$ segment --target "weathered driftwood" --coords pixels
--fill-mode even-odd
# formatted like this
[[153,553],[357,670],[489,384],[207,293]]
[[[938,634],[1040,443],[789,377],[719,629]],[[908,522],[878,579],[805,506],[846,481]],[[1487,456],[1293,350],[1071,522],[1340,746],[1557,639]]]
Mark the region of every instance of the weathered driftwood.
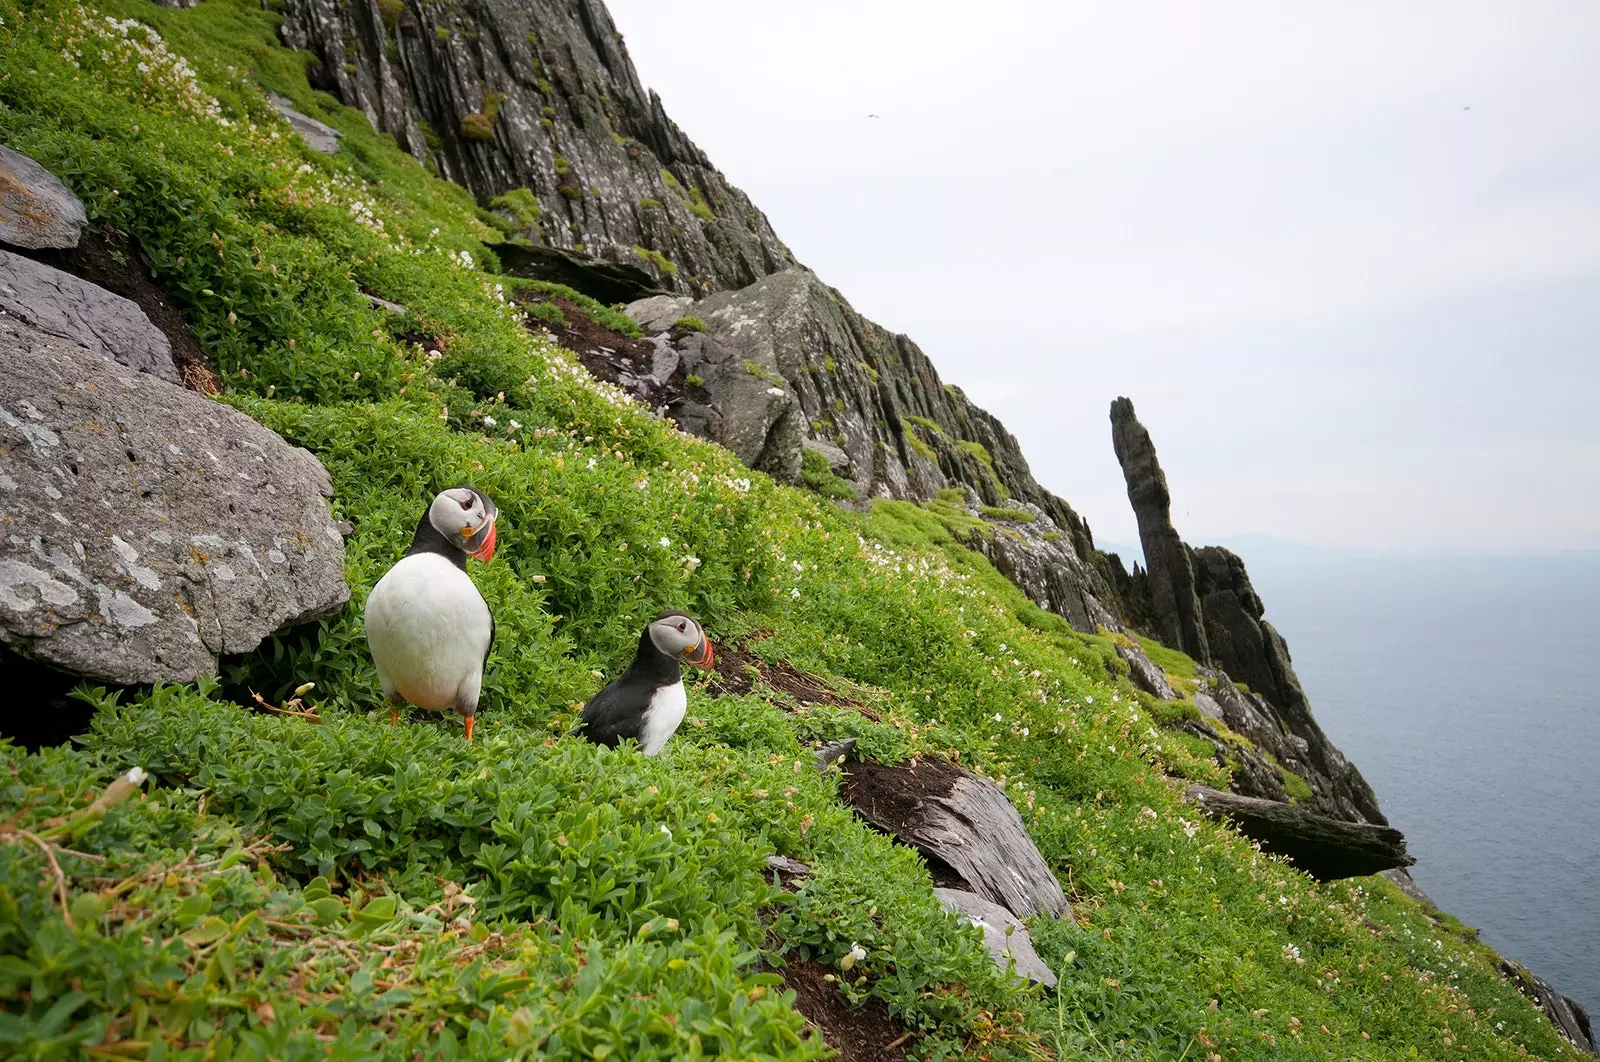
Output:
[[871,824],[950,867],[973,891],[1023,918],[1038,914],[1071,918],[1070,907],[1061,887],[1030,838],[1015,808],[996,784],[941,760],[930,759],[893,767],[870,762],[850,763],[843,797]]
[[1230,818],[1242,833],[1258,842],[1263,850],[1288,857],[1303,870],[1321,880],[1369,875],[1388,869],[1412,865],[1416,861],[1407,853],[1403,833],[1390,827],[1337,820],[1292,804],[1244,796],[1195,785],[1188,788],[1185,796],[1209,814]]

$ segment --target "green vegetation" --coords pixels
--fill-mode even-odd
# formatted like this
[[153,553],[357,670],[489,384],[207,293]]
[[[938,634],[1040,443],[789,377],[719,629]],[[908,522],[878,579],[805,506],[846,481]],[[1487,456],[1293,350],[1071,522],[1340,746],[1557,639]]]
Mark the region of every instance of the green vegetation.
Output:
[[623,313],[569,287],[551,282],[512,277],[503,277],[498,280],[508,291],[530,290],[552,298],[561,298],[571,303],[582,313],[601,326],[632,338],[640,338],[643,333],[638,324]]
[[834,472],[825,457],[815,450],[803,449],[802,454],[801,480],[805,486],[826,498],[853,501],[857,500],[857,490],[852,482]]
[[984,505],[980,505],[980,510],[984,516],[990,519],[1022,524],[1034,522],[1035,517],[1033,513],[1025,510]]
[[[749,471],[722,449],[682,435],[525,328],[472,201],[306,84],[303,60],[277,45],[275,15],[251,0],[211,0],[189,11],[111,0],[86,16],[63,0],[0,3],[0,140],[62,175],[84,199],[92,222],[130,234],[228,385],[225,401],[318,455],[331,473],[338,515],[355,525],[345,553],[351,608],[280,635],[212,680],[114,695],[85,689],[97,716],[81,742],[30,754],[0,743],[0,1042],[7,1057],[168,1059],[757,1058],[796,1062],[823,1055],[772,972],[803,956],[832,968],[843,996],[878,999],[913,1032],[922,1059],[1553,1058],[1569,1052],[1483,948],[1375,878],[1321,886],[1181,803],[1168,776],[1196,777],[1207,769],[1103,663],[1102,645],[1030,602],[950,528],[980,521],[946,503],[879,502],[863,517]],[[1072,891],[1078,921],[1034,920],[1034,944],[1063,980],[1054,999],[1005,982],[970,927],[939,909],[921,857],[862,825],[800,743],[849,734],[867,756],[953,755],[1004,785],[1046,859]],[[391,727],[364,644],[359,603],[405,546],[428,493],[467,479],[500,505],[501,552],[472,572],[499,620],[474,744],[449,721],[416,717]],[[759,655],[868,692],[877,718],[760,689],[741,697],[691,687],[688,721],[659,758],[567,737],[577,705],[629,657],[646,617],[680,606]],[[262,91],[278,90],[346,135],[337,157],[317,156],[289,134]],[[439,340],[434,352],[394,335],[362,291],[407,304],[407,326]],[[251,688],[278,704],[305,682],[321,725],[250,708]],[[773,851],[808,862],[813,873],[787,896],[763,874]],[[90,803],[135,765],[153,779],[109,811]],[[1188,658],[1146,646],[1168,672]]]
[[969,440],[957,440],[957,445],[960,450],[975,458],[984,466],[992,472],[994,467],[992,456],[982,444]]
[[542,217],[542,209],[533,192],[526,188],[514,188],[490,200],[490,208],[510,213],[519,228],[526,229],[534,225]]
[[494,132],[494,120],[488,114],[473,112],[463,116],[460,122],[460,134],[465,140],[484,141],[492,139]]
[[685,383],[691,387],[703,387],[705,382],[703,378],[697,374],[690,373],[685,376]]
[[646,197],[640,200],[640,206],[644,209],[656,209],[662,207],[662,202],[657,199]]
[[697,186],[689,189],[688,207],[694,215],[706,221],[715,220],[716,215],[710,207],[701,189]]
[[434,36],[436,41],[442,43],[448,42],[451,38],[450,30],[443,26],[435,27]]
[[402,0],[378,0],[378,7],[382,21],[388,29],[393,30],[406,10]]
[[706,331],[706,324],[700,317],[692,315],[685,315],[675,321],[673,327],[684,331],[701,332]]
[[564,155],[557,153],[554,157],[554,171],[558,177],[565,176],[570,173],[571,167],[571,163]]
[[683,186],[673,174],[663,166],[659,171],[660,176],[664,183],[668,188],[681,195],[683,192]]
[[917,415],[905,414],[900,418],[903,422],[922,428],[936,436],[943,437],[945,433],[937,423],[929,418]]
[[535,87],[540,94],[546,96],[553,96],[555,93],[555,89],[549,81],[542,77],[535,79]]
[[633,245],[632,249],[637,256],[655,267],[663,275],[676,275],[678,266],[656,251],[641,245]]
[[787,390],[788,383],[782,376],[767,370],[752,360],[746,359],[741,363],[744,370],[750,375],[762,380],[771,386]]

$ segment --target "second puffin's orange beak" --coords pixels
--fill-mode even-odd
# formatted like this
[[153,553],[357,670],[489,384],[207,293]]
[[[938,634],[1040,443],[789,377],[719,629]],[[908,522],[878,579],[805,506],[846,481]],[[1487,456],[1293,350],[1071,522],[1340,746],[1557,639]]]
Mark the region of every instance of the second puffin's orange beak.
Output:
[[700,668],[709,669],[713,667],[713,647],[709,639],[703,637],[699,646],[685,650],[685,659],[690,663]]
[[495,522],[491,520],[483,540],[477,549],[468,551],[468,555],[482,562],[487,562],[492,559],[495,551],[497,538],[497,531]]

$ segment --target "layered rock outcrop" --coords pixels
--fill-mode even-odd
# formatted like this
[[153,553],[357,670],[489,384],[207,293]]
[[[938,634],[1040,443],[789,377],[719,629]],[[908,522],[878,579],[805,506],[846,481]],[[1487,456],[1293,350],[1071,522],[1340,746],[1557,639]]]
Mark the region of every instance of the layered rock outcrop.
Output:
[[475,194],[484,206],[511,191],[504,213],[526,242],[643,267],[662,289],[700,294],[742,286],[793,264],[792,256],[745,194],[733,187],[667,116],[657,95],[645,91],[609,14],[599,0],[472,0],[443,6],[411,0],[286,0],[282,36],[288,44],[317,54],[312,83],[363,111],[376,129],[390,133],[410,153]]
[[[1208,666],[1201,671],[1207,686],[1193,695],[1203,714],[1220,720],[1309,783],[1316,812],[1347,821],[1387,826],[1372,788],[1319,727],[1294,671],[1285,641],[1264,617],[1264,608],[1239,557],[1220,547],[1193,549],[1183,542],[1170,520],[1170,492],[1151,437],[1127,398],[1118,398],[1111,406],[1112,436],[1138,522],[1148,570],[1114,573],[1112,581],[1121,591],[1125,616],[1152,617],[1155,634],[1177,638],[1189,654]],[[1249,795],[1276,798],[1276,783],[1265,783],[1266,792],[1250,792],[1247,784],[1261,773],[1246,771],[1234,780]]]
[[[881,497],[926,501],[954,488],[974,514],[985,506],[1014,515],[997,523],[995,533],[973,537],[969,544],[982,551],[1034,600],[1088,633],[1116,622],[1107,603],[1114,595],[1098,568],[1090,528],[1067,503],[1037,484],[1014,436],[992,415],[973,404],[958,387],[943,384],[930,360],[915,343],[862,317],[835,291],[804,268],[792,268],[735,291],[720,292],[703,299],[657,297],[629,304],[627,312],[680,358],[666,408],[684,428],[724,444],[754,466],[793,482],[799,472],[804,448],[818,451],[861,499]],[[684,316],[699,319],[704,333],[672,329]]]

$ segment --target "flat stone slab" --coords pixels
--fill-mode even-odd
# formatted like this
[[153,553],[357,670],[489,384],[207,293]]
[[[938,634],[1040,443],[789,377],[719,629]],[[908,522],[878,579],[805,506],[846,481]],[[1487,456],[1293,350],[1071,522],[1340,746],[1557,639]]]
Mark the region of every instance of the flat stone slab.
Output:
[[0,310],[44,333],[60,337],[141,372],[145,372],[172,383],[181,382],[167,336],[157,329],[136,303],[65,272],[0,249]]
[[1022,917],[1043,914],[1055,917],[1071,917],[1070,906],[1060,885],[1033,842],[1015,808],[997,784],[943,760],[929,758],[896,767],[868,761],[848,764],[842,796],[868,823],[948,866],[972,891]]
[[1038,955],[1032,944],[1026,926],[1003,907],[969,891],[935,887],[934,894],[945,907],[957,913],[983,932],[985,946],[999,969],[1005,973],[1015,961],[1015,975],[1049,988],[1057,986],[1057,977]]
[[13,651],[66,672],[117,684],[188,681],[215,670],[219,654],[245,653],[282,627],[336,612],[349,597],[343,577],[343,542],[323,500],[331,493],[330,477],[316,458],[230,407],[118,364],[90,350],[0,314],[0,572],[0,639]]
[[27,156],[0,145],[0,242],[27,249],[64,249],[76,247],[87,222],[85,208],[76,195],[55,175]]
[[290,100],[273,92],[268,98],[274,109],[289,122],[294,131],[314,150],[327,155],[337,154],[342,134],[331,127],[294,109]]

